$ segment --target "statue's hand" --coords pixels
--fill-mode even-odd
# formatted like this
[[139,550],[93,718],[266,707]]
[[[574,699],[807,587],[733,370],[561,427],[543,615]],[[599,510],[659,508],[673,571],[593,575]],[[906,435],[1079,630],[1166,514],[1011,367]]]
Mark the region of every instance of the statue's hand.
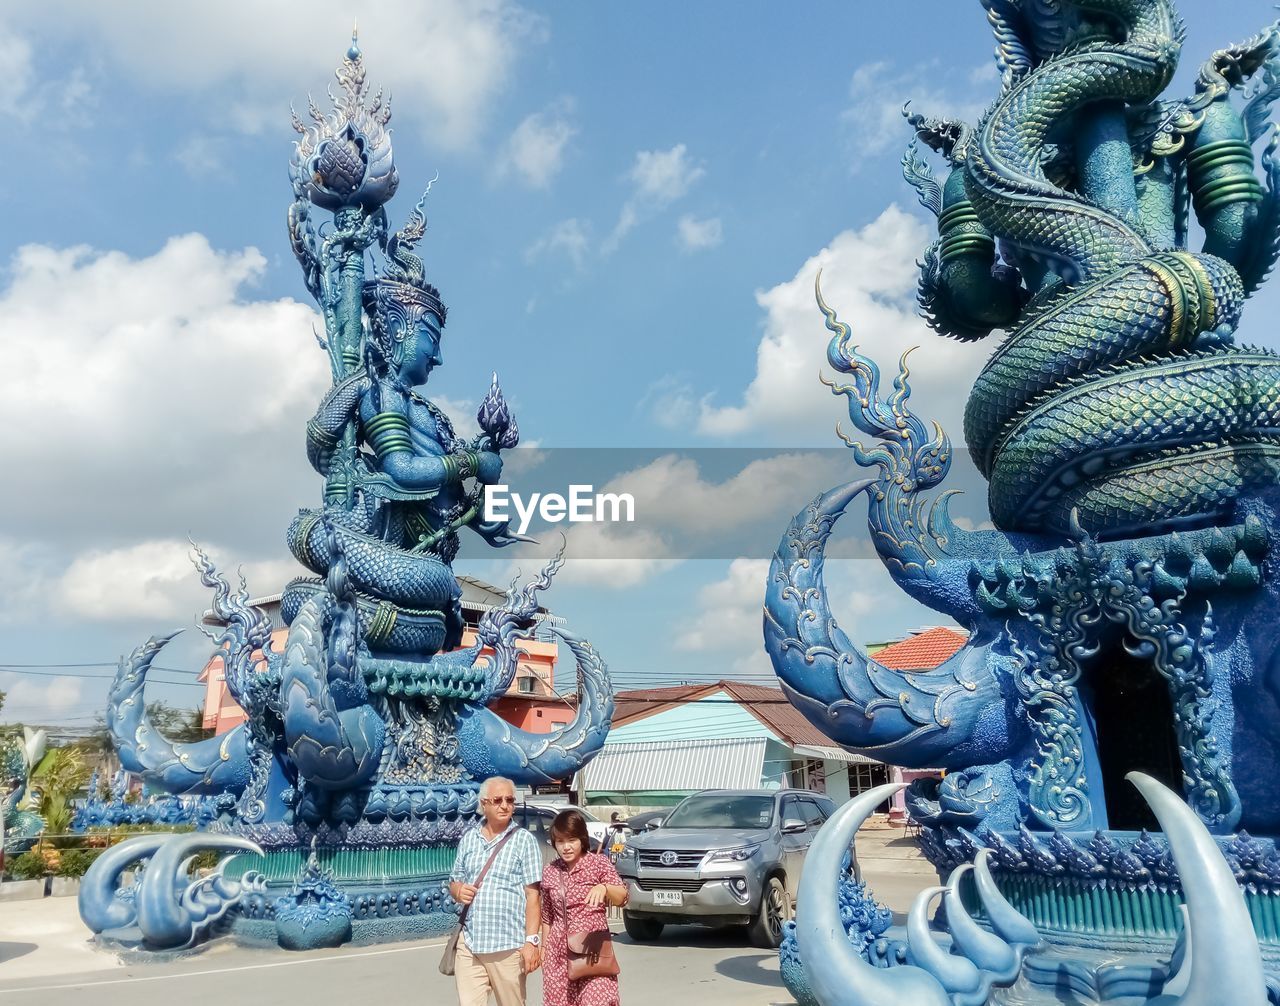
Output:
[[496,483],[501,477],[503,463],[498,454],[487,451],[482,451],[477,453],[477,463],[476,478],[480,483],[488,485]]

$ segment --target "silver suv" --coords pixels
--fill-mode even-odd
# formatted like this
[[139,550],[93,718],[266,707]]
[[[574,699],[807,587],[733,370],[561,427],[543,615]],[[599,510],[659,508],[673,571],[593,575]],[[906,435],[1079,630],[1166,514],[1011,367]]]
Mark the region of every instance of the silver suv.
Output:
[[630,836],[616,866],[628,885],[630,897],[624,916],[626,932],[637,941],[657,940],[665,924],[748,925],[753,945],[775,949],[781,942],[784,924],[791,916],[805,854],[821,826],[836,808],[826,796],[799,790],[708,790],[688,797],[669,813],[659,829]]

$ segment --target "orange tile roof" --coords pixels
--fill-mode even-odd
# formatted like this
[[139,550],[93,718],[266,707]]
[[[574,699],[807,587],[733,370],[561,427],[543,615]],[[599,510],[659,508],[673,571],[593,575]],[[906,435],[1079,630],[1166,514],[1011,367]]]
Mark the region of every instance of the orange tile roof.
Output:
[[927,670],[937,667],[956,653],[967,642],[967,635],[960,631],[945,627],[935,627],[919,633],[899,642],[887,646],[874,654],[874,661],[887,668],[898,670]]

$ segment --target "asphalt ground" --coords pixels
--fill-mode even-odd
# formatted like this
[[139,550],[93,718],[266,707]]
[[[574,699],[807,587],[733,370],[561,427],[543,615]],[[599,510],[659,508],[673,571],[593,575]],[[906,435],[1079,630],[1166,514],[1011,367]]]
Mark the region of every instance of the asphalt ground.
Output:
[[[189,959],[170,963],[123,966],[71,976],[50,975],[12,983],[0,982],[0,999],[7,1004],[53,1006],[85,1002],[139,1006],[172,1006],[176,1004],[321,1004],[353,1002],[420,1002],[445,1004],[456,1001],[453,980],[437,973],[443,940],[371,948],[304,953],[217,946]],[[741,932],[708,930],[697,927],[671,927],[656,945],[634,945],[624,935],[617,937],[616,950],[622,970],[622,999],[633,1002],[696,1003],[700,1006],[752,1006],[791,1002],[778,976],[777,955],[750,948]],[[541,1003],[540,976],[530,979],[529,1003]]]
[[[72,898],[49,898],[42,901],[0,904],[0,1002],[17,1006],[53,1006],[86,1002],[135,1006],[255,1005],[320,1006],[352,1002],[406,1001],[446,1004],[456,1002],[453,981],[436,971],[443,940],[301,953],[218,944],[179,961],[125,965],[91,947]],[[670,926],[655,944],[634,944],[623,934],[616,937],[624,1003],[655,1002],[668,1006],[766,1006],[792,1002],[779,977],[777,954],[751,948],[742,929],[712,930],[690,926]],[[876,895],[902,917],[916,891],[936,881],[932,874],[917,870],[905,871],[897,863],[864,863],[864,872]],[[529,1003],[541,1003],[540,977],[530,978]]]

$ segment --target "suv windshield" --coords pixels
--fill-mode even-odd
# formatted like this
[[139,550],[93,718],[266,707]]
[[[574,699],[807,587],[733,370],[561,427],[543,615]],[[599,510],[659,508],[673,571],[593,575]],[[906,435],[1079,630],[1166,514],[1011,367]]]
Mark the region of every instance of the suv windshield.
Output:
[[772,823],[774,800],[772,796],[755,795],[707,794],[688,798],[669,815],[663,824],[663,828],[728,828],[751,829],[768,827]]

